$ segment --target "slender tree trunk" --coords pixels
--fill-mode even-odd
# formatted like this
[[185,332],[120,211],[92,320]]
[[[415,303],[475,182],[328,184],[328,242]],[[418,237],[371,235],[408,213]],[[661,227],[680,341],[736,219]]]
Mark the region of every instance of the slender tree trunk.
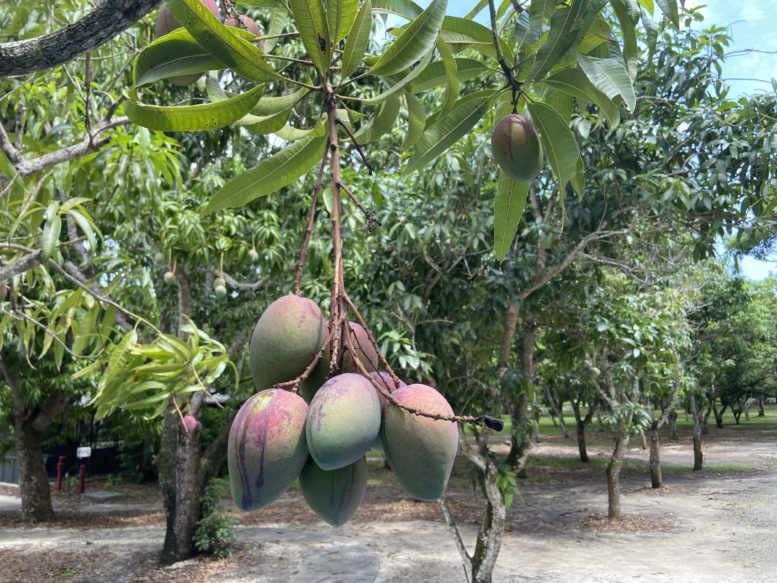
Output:
[[749,409],[751,405],[751,403],[749,399],[745,400],[743,404],[740,398],[739,402],[740,406],[740,409],[744,412],[745,418],[746,421],[750,421],[749,413]]
[[714,400],[711,399],[708,403],[702,419],[701,433],[706,436],[709,432],[709,419],[712,411]]
[[536,444],[540,442],[540,432],[539,428],[540,410],[539,406],[533,405],[532,408],[532,418],[533,436],[533,440]]
[[671,441],[678,441],[679,437],[677,427],[677,420],[678,416],[676,410],[673,409],[668,416],[668,439]]
[[620,473],[623,463],[629,439],[627,424],[625,420],[619,420],[615,438],[615,443],[611,457],[606,469],[608,492],[608,518],[611,520],[620,520],[621,516],[620,493]]
[[723,417],[728,405],[723,405],[719,411],[714,401],[712,405],[712,410],[715,417],[716,425],[719,429],[724,427],[723,421]]
[[505,526],[506,510],[503,498],[497,484],[498,472],[497,467],[490,459],[486,458],[486,472],[480,471],[481,487],[486,499],[486,510],[478,534],[475,550],[472,557],[471,582],[476,583],[491,583],[493,570],[501,547]]
[[576,431],[579,454],[579,458],[581,462],[586,463],[589,461],[589,457],[587,453],[586,436],[586,428],[592,420],[596,410],[596,404],[590,404],[586,415],[583,419],[580,412],[580,401],[572,399],[571,402],[576,423]]
[[764,402],[765,400],[763,396],[759,396],[757,400],[758,412],[758,417],[762,417],[765,416],[765,406]]
[[547,387],[545,390],[545,396],[549,407],[550,413],[555,425],[556,423],[556,417],[558,417],[559,423],[562,429],[564,437],[568,439],[570,438],[569,429],[565,421],[563,414],[563,401],[560,400],[556,391],[553,387]]
[[660,488],[662,484],[662,473],[660,455],[660,442],[659,437],[658,422],[654,421],[651,425],[650,430],[650,451],[649,462],[651,481],[651,487],[655,489]]
[[533,381],[534,368],[533,363],[535,343],[536,325],[532,318],[524,316],[521,353],[522,370],[524,377],[522,389],[511,411],[512,422],[511,437],[511,449],[505,461],[514,469],[517,476],[522,478],[526,477],[526,466],[530,445],[529,433],[531,429],[531,423],[529,395]]
[[[702,434],[702,417],[701,412],[696,395],[692,394],[689,396],[693,421],[693,440],[694,462],[693,471],[699,471],[703,469]],[[705,415],[705,416],[709,416],[709,407]]]

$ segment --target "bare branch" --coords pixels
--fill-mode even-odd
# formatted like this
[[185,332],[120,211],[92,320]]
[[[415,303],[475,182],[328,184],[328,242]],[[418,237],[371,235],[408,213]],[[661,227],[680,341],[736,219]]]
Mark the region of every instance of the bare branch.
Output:
[[264,277],[256,282],[248,283],[239,282],[227,273],[223,273],[224,280],[230,287],[239,291],[255,291],[267,285],[270,280],[269,276]]
[[41,252],[39,250],[30,253],[11,263],[0,267],[0,284],[10,280],[15,276],[21,273],[23,273],[35,267],[41,263]]
[[105,43],[127,29],[157,6],[161,0],[103,0],[97,8],[78,21],[46,35],[23,41],[17,41],[0,44],[0,77],[20,75],[59,66]]

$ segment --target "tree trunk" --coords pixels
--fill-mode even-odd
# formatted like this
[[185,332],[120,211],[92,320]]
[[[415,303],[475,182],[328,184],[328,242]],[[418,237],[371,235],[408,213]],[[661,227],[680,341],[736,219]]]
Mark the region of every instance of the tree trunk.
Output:
[[536,324],[531,317],[524,317],[521,352],[522,371],[524,378],[522,389],[515,403],[511,409],[512,424],[511,433],[511,448],[506,461],[514,470],[518,477],[525,478],[528,453],[530,446],[529,434],[531,425],[531,418],[529,408],[529,394],[532,386],[534,370],[533,361],[535,345]]
[[746,421],[750,421],[749,413],[749,409],[751,405],[751,401],[748,399],[746,399],[743,405],[741,400],[739,400],[740,408],[744,413]]
[[540,410],[539,406],[533,405],[532,408],[532,418],[533,436],[533,440],[536,444],[540,442],[540,432],[539,428]]
[[702,420],[701,433],[706,436],[709,432],[709,418],[712,412],[713,405],[714,401],[710,400],[704,413]]
[[[694,462],[693,470],[696,471],[703,470],[702,434],[702,417],[701,412],[696,395],[691,393],[690,398],[691,409],[693,420],[693,440]],[[707,417],[709,414],[709,410],[708,408],[706,415]]]
[[764,402],[765,400],[763,396],[759,396],[757,400],[758,412],[758,417],[762,417],[765,416],[765,406]]
[[658,426],[658,422],[654,421],[651,425],[650,430],[650,451],[649,464],[651,480],[651,487],[655,489],[660,488],[662,484],[662,473],[660,457],[660,446]]
[[712,404],[712,410],[716,421],[716,425],[719,429],[724,427],[723,421],[723,417],[726,410],[728,406],[723,404],[722,407],[719,411],[714,401]]
[[190,433],[183,430],[181,422],[175,409],[171,407],[165,415],[159,460],[159,477],[166,517],[166,534],[160,562],[166,565],[190,558],[197,553],[193,543],[197,522],[200,517],[200,500],[205,484],[200,467],[200,458],[199,427]]
[[621,516],[620,495],[620,473],[623,463],[629,439],[628,430],[625,420],[620,420],[616,431],[615,442],[612,454],[606,470],[608,491],[608,518],[611,520],[620,520]]
[[590,460],[587,451],[585,432],[587,426],[593,418],[596,409],[595,405],[591,404],[584,419],[581,417],[580,408],[580,400],[571,400],[571,401],[576,423],[576,427],[577,441],[580,461],[586,463]]
[[15,439],[19,469],[19,489],[21,497],[23,520],[31,522],[40,522],[53,520],[54,515],[49,482],[43,459],[42,447],[43,435],[17,419],[15,426]]
[[671,441],[678,441],[679,437],[677,427],[677,420],[678,416],[676,410],[673,409],[668,416],[668,439]]
[[486,472],[480,471],[481,486],[487,502],[486,509],[478,534],[475,550],[472,557],[471,579],[472,583],[491,583],[493,570],[501,547],[505,526],[506,510],[503,498],[497,484],[498,472],[496,465],[486,457]]

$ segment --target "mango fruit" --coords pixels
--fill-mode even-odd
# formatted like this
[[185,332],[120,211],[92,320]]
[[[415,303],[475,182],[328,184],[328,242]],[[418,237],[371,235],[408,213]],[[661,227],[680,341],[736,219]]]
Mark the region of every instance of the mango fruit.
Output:
[[491,138],[493,158],[504,172],[514,180],[525,181],[530,181],[539,174],[543,163],[543,149],[538,135],[531,121],[521,115],[515,114],[510,114],[499,120],[493,129]]
[[333,470],[324,470],[318,467],[312,458],[309,458],[299,477],[300,485],[304,497],[310,507],[324,520],[332,526],[340,526],[351,518],[360,504],[366,490],[367,482],[367,466],[366,457],[362,456],[356,462],[341,468]]

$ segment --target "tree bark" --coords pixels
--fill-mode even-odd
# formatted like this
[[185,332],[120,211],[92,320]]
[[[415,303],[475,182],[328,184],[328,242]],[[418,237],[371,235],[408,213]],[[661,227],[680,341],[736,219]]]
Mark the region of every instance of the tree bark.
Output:
[[658,426],[658,422],[654,421],[651,425],[650,430],[650,449],[649,464],[651,480],[651,487],[655,489],[662,487],[662,473],[660,457],[660,444]]
[[757,400],[758,412],[758,417],[762,417],[765,416],[765,406],[764,402],[765,400],[763,396],[759,396]]
[[701,433],[706,436],[709,432],[709,418],[712,412],[714,400],[710,399],[708,403],[707,407],[702,418],[701,429]]
[[503,498],[497,484],[498,470],[495,464],[489,459],[485,457],[486,469],[480,471],[481,487],[486,499],[486,510],[478,534],[475,550],[472,557],[471,582],[476,583],[492,583],[492,574],[501,546],[505,527],[506,511]]
[[673,409],[668,416],[668,439],[671,441],[678,441],[679,437],[677,427],[677,418],[678,416],[676,410]]
[[580,461],[586,464],[589,460],[587,452],[586,438],[585,435],[586,428],[593,418],[594,415],[597,408],[595,404],[590,404],[586,415],[583,419],[580,412],[580,401],[572,399],[571,401],[576,423],[576,427],[577,441]]
[[717,428],[722,429],[724,426],[723,421],[723,417],[726,410],[728,406],[723,404],[721,408],[722,409],[718,410],[715,402],[712,402],[712,410],[715,417],[716,423]]
[[[699,471],[703,469],[702,434],[702,420],[701,409],[699,406],[698,400],[695,394],[691,394],[690,399],[691,411],[693,419],[693,440],[694,462],[693,471]],[[708,409],[705,416],[709,416],[709,409]]]
[[42,447],[43,435],[18,419],[15,420],[15,440],[19,470],[19,489],[21,496],[23,520],[30,522],[43,522],[52,520],[54,515],[49,482],[43,459]]
[[629,439],[628,430],[625,420],[619,420],[616,432],[615,443],[611,457],[606,469],[608,492],[608,518],[611,520],[620,520],[621,516],[620,491],[620,473],[623,463]]
[[98,47],[130,27],[159,4],[161,0],[103,0],[96,9],[77,22],[65,26],[49,34],[28,40],[11,42],[0,44],[0,77],[21,75],[58,66],[71,60],[88,51]]
[[535,345],[536,325],[532,318],[524,316],[522,332],[521,358],[523,379],[522,388],[511,409],[512,424],[511,433],[511,448],[505,461],[514,469],[517,477],[526,478],[526,467],[529,449],[531,445],[529,435],[532,420],[529,409],[529,394],[532,389],[534,368],[533,363]]
[[555,420],[557,416],[562,429],[564,437],[568,439],[570,438],[569,429],[565,421],[563,414],[563,402],[560,400],[556,391],[553,387],[546,387],[545,392],[546,400],[548,403],[549,409],[555,425]]

